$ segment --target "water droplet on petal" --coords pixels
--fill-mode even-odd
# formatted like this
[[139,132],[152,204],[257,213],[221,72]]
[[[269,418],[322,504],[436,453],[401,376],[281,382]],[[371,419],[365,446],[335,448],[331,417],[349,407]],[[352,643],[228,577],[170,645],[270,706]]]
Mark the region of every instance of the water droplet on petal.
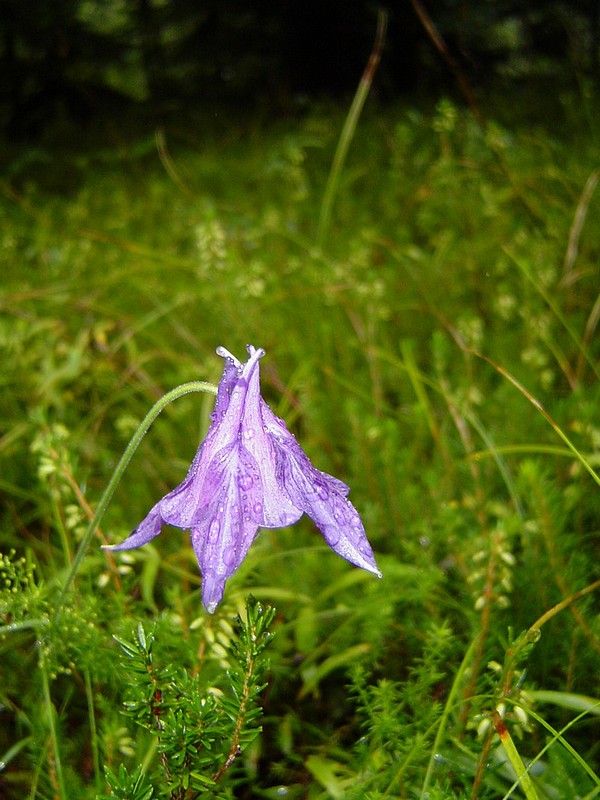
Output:
[[220,531],[220,524],[217,520],[213,520],[209,526],[208,537],[210,542],[216,542],[218,539]]
[[223,563],[226,567],[231,568],[235,563],[236,559],[236,555],[235,548],[230,546],[224,549],[222,556]]
[[253,512],[258,515],[262,513],[263,509],[263,507],[262,503],[258,502],[256,502],[253,506]]
[[325,501],[329,499],[329,493],[328,489],[325,484],[317,483],[317,495],[321,500]]
[[247,473],[242,473],[238,478],[238,485],[242,491],[247,491],[251,489],[254,483],[254,481],[251,475]]
[[328,544],[332,547],[338,544],[341,537],[341,532],[339,528],[334,527],[330,526],[327,531],[327,538]]

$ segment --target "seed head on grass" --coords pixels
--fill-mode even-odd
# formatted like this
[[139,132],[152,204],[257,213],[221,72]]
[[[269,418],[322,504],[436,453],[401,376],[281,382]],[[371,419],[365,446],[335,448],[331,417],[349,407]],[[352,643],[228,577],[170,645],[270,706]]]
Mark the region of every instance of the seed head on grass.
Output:
[[142,546],[158,536],[164,523],[191,531],[191,539],[202,576],[202,599],[207,610],[212,614],[222,599],[226,581],[239,567],[260,528],[280,528],[294,523],[305,513],[311,517],[332,549],[351,563],[381,577],[358,512],[347,498],[349,487],[336,478],[315,468],[283,421],[274,414],[260,395],[259,361],[266,352],[248,345],[249,359],[243,364],[221,346],[216,352],[226,360],[209,430],[195,457],[184,481],[159,501],[140,524],[124,542],[107,548],[113,550],[125,550]]

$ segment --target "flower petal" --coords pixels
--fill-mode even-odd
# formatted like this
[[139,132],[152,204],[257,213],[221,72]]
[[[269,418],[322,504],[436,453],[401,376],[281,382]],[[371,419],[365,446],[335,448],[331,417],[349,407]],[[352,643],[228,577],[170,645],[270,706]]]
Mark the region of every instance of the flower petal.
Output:
[[241,439],[244,446],[253,457],[259,469],[263,492],[262,503],[262,513],[255,516],[256,522],[264,528],[278,528],[293,524],[302,516],[302,509],[296,506],[277,480],[276,469],[277,454],[267,430],[263,416],[263,409],[267,407],[260,395],[260,380],[258,360],[253,361],[252,356],[243,373],[247,376],[248,387],[240,430]]
[[129,536],[128,538],[119,544],[113,545],[103,545],[102,549],[117,551],[136,548],[146,544],[160,534],[163,522],[160,512],[160,502],[154,506],[146,517]]
[[211,454],[206,439],[198,450],[186,477],[183,482],[161,499],[158,504],[163,520],[170,525],[184,529],[191,528],[195,519],[203,515],[211,500],[204,490],[204,483],[206,479],[208,464]]
[[[225,365],[218,389],[217,400],[211,417],[212,421],[205,439],[198,450],[186,477],[182,483],[164,497],[160,505],[163,519],[170,524],[182,528],[191,528],[201,520],[211,502],[215,482],[211,474],[211,465],[218,453],[238,441],[248,386],[244,366],[223,348],[218,348],[217,352],[225,358]],[[261,351],[256,351],[255,360],[259,359]]]
[[226,350],[220,346],[216,352],[225,359],[225,363],[222,375],[218,385],[217,396],[214,409],[211,415],[212,421],[216,424],[220,423],[229,406],[230,396],[242,367],[239,361]]
[[218,463],[211,464],[211,480],[219,490],[213,492],[213,499],[202,520],[192,527],[191,538],[202,576],[202,587],[203,603],[211,614],[222,598],[226,581],[238,569],[255,537],[259,527],[252,515],[252,505],[260,502],[261,495],[260,478],[253,457],[240,446],[233,446],[220,455]]
[[380,577],[381,573],[377,566],[360,517],[354,506],[346,497],[347,486],[332,476],[316,469],[302,450],[292,435],[273,439],[278,449],[278,471],[281,481],[286,488],[294,505],[300,507],[315,523],[332,549],[348,561]]

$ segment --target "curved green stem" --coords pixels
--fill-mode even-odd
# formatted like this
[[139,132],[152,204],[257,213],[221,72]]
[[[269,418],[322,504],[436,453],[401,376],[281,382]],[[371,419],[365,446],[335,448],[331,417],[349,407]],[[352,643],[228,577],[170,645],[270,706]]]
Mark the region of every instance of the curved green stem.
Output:
[[194,381],[179,386],[167,393],[155,403],[131,438],[98,504],[95,514],[84,535],[74,558],[67,578],[57,600],[52,621],[55,623],[59,617],[69,590],[80,568],[95,532],[107,508],[111,498],[129,462],[144,436],[156,418],[166,406],[183,395],[193,392],[203,392],[217,394],[217,388],[212,384],[201,381]]

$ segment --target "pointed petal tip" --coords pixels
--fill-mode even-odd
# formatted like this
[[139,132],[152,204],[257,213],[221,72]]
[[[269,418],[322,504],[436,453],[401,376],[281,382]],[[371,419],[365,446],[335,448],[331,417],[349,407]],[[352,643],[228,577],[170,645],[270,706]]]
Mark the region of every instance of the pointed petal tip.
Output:
[[381,571],[378,567],[369,544],[364,533],[358,544],[347,536],[342,537],[338,542],[332,542],[328,530],[323,531],[325,539],[333,551],[349,562],[381,579],[383,576]]
[[349,560],[357,566],[361,568],[380,579],[384,576],[381,571],[377,566],[374,560],[367,560],[363,558],[360,559],[360,564],[358,559],[353,560],[348,558],[344,556],[347,560]]
[[369,572],[380,579],[383,577],[383,573],[379,568],[376,562],[374,555],[373,554],[369,560],[370,566],[367,568]]
[[223,598],[225,586],[226,578],[218,576],[203,576],[202,581],[202,601],[205,608],[209,614],[213,614]]
[[135,549],[138,545],[132,545],[128,544],[128,539],[123,542],[111,545],[101,545],[101,550],[106,550],[112,552],[125,551],[123,550]]

